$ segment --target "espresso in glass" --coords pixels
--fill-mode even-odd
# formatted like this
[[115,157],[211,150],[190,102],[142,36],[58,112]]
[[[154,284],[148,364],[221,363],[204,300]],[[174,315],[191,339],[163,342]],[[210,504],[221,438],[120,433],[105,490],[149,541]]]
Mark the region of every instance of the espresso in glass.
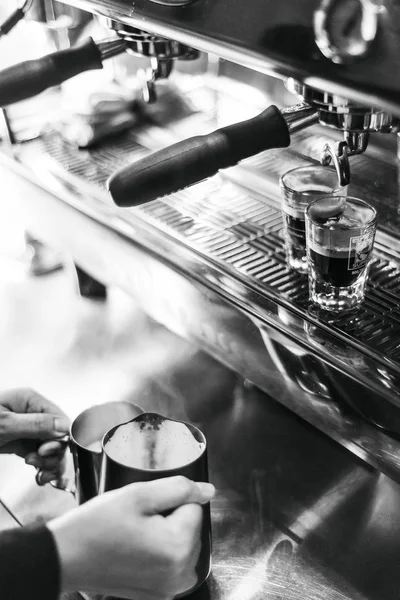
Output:
[[306,236],[305,227],[305,210],[312,201],[323,196],[340,194],[345,195],[345,188],[340,188],[336,171],[331,168],[318,165],[310,165],[289,170],[283,174],[280,180],[282,206],[283,228],[287,262],[289,267],[303,274],[307,273]]
[[306,211],[306,226],[307,252],[309,264],[309,281],[310,299],[322,308],[329,310],[340,310],[354,308],[363,301],[368,277],[368,268],[374,241],[377,221],[375,209],[362,200],[356,198],[328,196],[317,200],[310,204]]

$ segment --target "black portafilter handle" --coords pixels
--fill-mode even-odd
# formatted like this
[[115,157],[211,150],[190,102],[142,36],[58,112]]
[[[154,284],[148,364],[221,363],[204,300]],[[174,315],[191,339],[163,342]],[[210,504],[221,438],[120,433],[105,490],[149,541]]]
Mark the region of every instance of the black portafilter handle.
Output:
[[288,124],[277,106],[271,106],[254,118],[236,124],[221,128],[209,134],[190,138],[158,151],[116,172],[108,179],[108,188],[114,201],[118,206],[133,207],[177,191],[212,176],[222,169],[236,165],[240,161],[268,149],[286,147],[291,143]]
[[5,107],[11,104],[33,97],[49,88],[60,84],[76,75],[89,70],[102,68],[102,61],[106,58],[113,56],[125,50],[126,44],[120,40],[105,42],[95,43],[92,38],[88,39],[77,45],[68,49],[52,53],[40,58],[23,62],[12,66],[0,71],[0,107]]

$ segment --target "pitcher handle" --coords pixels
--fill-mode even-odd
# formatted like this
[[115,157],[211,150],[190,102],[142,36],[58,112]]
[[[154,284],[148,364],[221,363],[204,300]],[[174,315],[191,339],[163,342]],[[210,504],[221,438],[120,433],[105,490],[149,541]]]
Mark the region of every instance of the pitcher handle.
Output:
[[[76,499],[76,491],[75,487],[70,487],[70,480],[67,478],[62,476],[57,479],[49,482],[52,487],[56,489],[70,493]],[[42,486],[46,485],[41,480],[43,473],[42,469],[37,469],[36,473],[35,478],[37,485]]]
[[[50,481],[50,485],[56,489],[70,493],[76,499],[76,490],[75,486],[70,486],[71,480],[63,476],[57,477],[57,479]],[[44,486],[45,484],[42,480],[43,470],[37,467],[35,478],[36,483],[40,486]],[[66,447],[70,445],[70,435],[66,435],[62,438],[56,440]]]

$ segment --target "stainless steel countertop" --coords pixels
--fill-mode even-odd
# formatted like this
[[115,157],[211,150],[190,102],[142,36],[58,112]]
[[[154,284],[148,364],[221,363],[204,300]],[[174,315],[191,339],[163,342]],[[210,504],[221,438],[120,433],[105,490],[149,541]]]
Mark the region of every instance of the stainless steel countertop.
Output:
[[[280,405],[186,342],[151,322],[132,306],[129,298],[113,290],[107,305],[77,299],[69,270],[41,279],[30,279],[12,268],[5,282],[3,268],[0,295],[3,316],[0,349],[4,370],[3,387],[15,384],[22,375],[23,385],[32,385],[59,402],[72,417],[88,405],[109,400],[113,389],[115,399],[127,398],[148,409],[193,422],[205,432],[209,446],[210,478],[219,491],[212,504],[213,548],[213,568],[209,582],[193,597],[220,600],[374,599],[393,600],[400,588],[398,558],[400,554],[399,486],[357,460],[354,456]],[[74,506],[71,497],[50,487],[36,488],[32,470],[16,458],[0,455],[0,497],[23,523],[49,518]]]

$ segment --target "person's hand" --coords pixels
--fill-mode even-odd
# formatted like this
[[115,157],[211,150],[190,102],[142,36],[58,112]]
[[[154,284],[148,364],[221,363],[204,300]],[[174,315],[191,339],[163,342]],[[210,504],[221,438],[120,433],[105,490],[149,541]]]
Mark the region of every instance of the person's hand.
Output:
[[28,388],[21,388],[4,391],[0,393],[0,453],[14,453],[24,458],[26,463],[41,470],[41,483],[45,483],[57,478],[62,473],[64,456],[66,444],[56,440],[65,436],[69,430],[69,421],[63,412],[54,404],[36,392]]
[[179,476],[142,483],[135,483],[117,490],[101,495],[48,524],[54,536],[60,559],[63,591],[83,590],[138,600],[168,600],[196,585],[195,567],[199,556],[202,509],[200,504],[211,500],[215,492],[214,486],[207,483],[197,483]]

